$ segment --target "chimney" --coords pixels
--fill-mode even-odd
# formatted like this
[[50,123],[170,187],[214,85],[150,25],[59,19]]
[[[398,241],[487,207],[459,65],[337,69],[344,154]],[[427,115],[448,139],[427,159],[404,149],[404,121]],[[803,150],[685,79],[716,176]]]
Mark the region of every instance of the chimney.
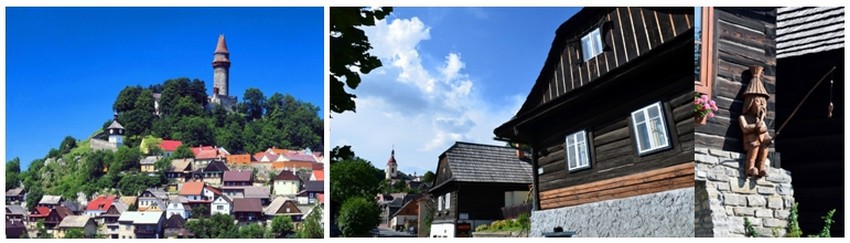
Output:
[[524,151],[522,149],[522,145],[518,143],[516,143],[516,154],[518,159],[520,159],[525,158]]

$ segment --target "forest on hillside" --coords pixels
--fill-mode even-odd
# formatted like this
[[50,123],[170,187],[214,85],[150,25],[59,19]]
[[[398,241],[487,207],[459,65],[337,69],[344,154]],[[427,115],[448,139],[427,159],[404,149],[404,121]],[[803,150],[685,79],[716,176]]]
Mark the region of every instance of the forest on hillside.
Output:
[[[260,152],[270,147],[298,150],[307,148],[313,151],[323,151],[323,119],[317,114],[320,108],[310,103],[301,101],[288,94],[275,93],[267,97],[257,88],[248,88],[232,113],[217,105],[207,110],[207,95],[204,82],[198,79],[178,78],[144,88],[140,86],[128,86],[119,92],[113,106],[117,117],[107,119],[100,131],[95,131],[91,137],[79,140],[70,136],[66,137],[43,158],[32,161],[27,170],[21,171],[19,158],[14,158],[6,164],[6,189],[15,188],[23,185],[27,190],[26,204],[32,208],[44,194],[59,195],[69,199],[76,198],[80,191],[90,198],[93,194],[113,193],[121,195],[134,195],[149,187],[158,187],[169,182],[164,172],[170,167],[170,159],[192,157],[189,146],[212,145],[223,147],[233,154]],[[163,139],[181,140],[184,144],[170,157],[163,158],[154,165],[160,172],[153,176],[139,172],[139,161],[146,155],[156,154],[157,148],[142,141],[157,141]],[[101,137],[114,118],[125,127],[127,135],[123,144],[114,152],[109,150],[91,151],[90,138]],[[155,114],[153,93],[160,93],[160,115]]]

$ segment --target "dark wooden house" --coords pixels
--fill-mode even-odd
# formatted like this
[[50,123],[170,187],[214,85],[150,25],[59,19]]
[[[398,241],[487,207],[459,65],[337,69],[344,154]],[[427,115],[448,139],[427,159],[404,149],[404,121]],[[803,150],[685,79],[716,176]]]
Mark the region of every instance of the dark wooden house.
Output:
[[[693,231],[693,203],[674,200],[674,204],[661,206],[650,201],[693,196],[694,175],[693,152],[694,126],[691,79],[693,71],[694,17],[693,8],[664,8],[606,7],[602,8],[584,8],[562,24],[557,30],[546,60],[525,102],[514,117],[494,130],[497,139],[530,147],[534,182],[534,199],[531,236],[541,236],[557,227],[576,232],[578,236],[691,236]],[[588,218],[580,212],[605,212],[620,209],[624,214],[617,216],[603,214]],[[637,230],[638,225],[665,225],[654,231]],[[572,218],[567,223],[562,220],[541,220],[547,218]]]
[[531,180],[531,165],[519,159],[513,149],[509,147],[477,144],[462,142],[457,142],[439,156],[434,185],[429,192],[436,201],[431,230],[431,237],[470,237],[475,227],[484,224],[488,224],[495,220],[503,219],[501,208],[512,205],[514,201],[523,201],[527,194]]
[[[845,141],[844,131],[846,104],[844,100],[845,81],[844,16],[844,7],[794,7],[777,9],[776,38],[776,130],[783,124],[787,124],[775,142],[776,149],[781,155],[781,167],[790,171],[793,176],[794,197],[799,204],[799,224],[805,234],[814,234],[820,231],[823,224],[822,216],[832,209],[836,209],[831,232],[833,236],[844,237],[845,217],[845,161],[844,157]],[[828,105],[831,101],[834,108],[830,118]],[[810,96],[804,101],[806,94],[815,87]],[[798,104],[800,107],[795,115],[791,116]],[[821,84],[816,83],[825,77]]]

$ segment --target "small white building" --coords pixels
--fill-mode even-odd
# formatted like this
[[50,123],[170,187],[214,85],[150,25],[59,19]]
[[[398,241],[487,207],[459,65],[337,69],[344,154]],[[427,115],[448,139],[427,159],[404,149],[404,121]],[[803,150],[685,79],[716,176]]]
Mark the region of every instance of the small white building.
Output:
[[296,195],[299,191],[301,184],[300,180],[292,171],[283,170],[275,177],[274,182],[274,194],[277,195],[288,196],[292,196]]
[[166,214],[167,212],[166,218],[169,218],[174,215],[179,215],[185,219],[189,218],[191,210],[189,206],[186,203],[186,199],[180,196],[171,196],[167,207]]
[[211,207],[211,215],[218,214],[216,213],[221,214],[230,215],[232,207],[232,199],[225,195],[222,195],[212,202]]

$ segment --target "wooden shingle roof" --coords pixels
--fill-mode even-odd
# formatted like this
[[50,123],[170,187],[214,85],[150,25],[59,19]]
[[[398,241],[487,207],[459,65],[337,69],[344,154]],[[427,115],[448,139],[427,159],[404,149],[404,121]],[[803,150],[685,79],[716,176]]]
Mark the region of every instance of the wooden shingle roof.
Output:
[[462,142],[456,142],[454,146],[445,151],[441,157],[446,156],[448,168],[452,176],[449,180],[459,182],[505,183],[509,183],[528,184],[532,183],[531,165],[518,159],[513,148],[502,146],[486,145]]

